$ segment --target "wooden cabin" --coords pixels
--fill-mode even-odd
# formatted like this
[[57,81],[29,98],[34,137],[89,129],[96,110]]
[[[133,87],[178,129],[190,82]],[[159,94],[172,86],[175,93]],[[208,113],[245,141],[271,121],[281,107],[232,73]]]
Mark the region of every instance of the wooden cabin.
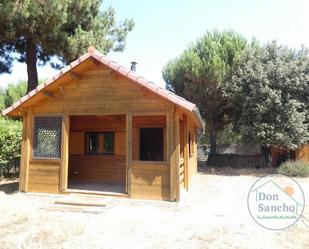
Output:
[[19,189],[23,192],[66,193],[90,193],[125,196],[131,198],[153,199],[179,201],[182,190],[187,190],[197,170],[197,131],[204,128],[204,124],[195,105],[117,64],[91,47],[87,53],[61,70],[59,74],[29,93],[3,112],[4,115],[23,118],[23,134]]
[[272,147],[271,149],[272,165],[273,167],[280,166],[281,163],[288,160],[301,160],[308,161],[309,163],[309,144],[305,144],[294,150],[288,150],[288,151],[278,147]]

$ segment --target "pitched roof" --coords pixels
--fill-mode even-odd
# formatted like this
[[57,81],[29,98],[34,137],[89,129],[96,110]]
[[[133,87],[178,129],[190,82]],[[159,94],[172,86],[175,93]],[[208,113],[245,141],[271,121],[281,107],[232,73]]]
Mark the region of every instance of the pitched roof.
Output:
[[74,68],[90,58],[92,58],[127,78],[136,83],[144,87],[188,111],[193,112],[201,128],[205,129],[204,128],[205,125],[202,119],[198,109],[196,105],[173,93],[159,86],[148,80],[143,77],[111,60],[101,53],[97,51],[94,47],[89,47],[88,52],[77,59],[67,66],[60,70],[60,72],[51,79],[40,85],[36,88],[27,94],[11,106],[6,109],[1,113],[4,115],[10,115],[11,112],[17,108],[20,107],[27,101],[38,93],[43,91],[66,73],[70,71]]

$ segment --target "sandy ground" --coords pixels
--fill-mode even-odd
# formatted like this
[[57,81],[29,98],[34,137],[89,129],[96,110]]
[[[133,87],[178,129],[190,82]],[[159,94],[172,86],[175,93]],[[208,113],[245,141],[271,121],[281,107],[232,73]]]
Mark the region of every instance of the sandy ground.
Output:
[[257,177],[253,174],[242,175],[242,171],[237,175],[205,173],[200,172],[196,177],[190,190],[180,203],[133,200],[115,198],[104,208],[99,208],[99,213],[92,213],[50,210],[45,207],[53,207],[53,202],[64,196],[47,196],[13,193],[18,184],[7,182],[0,186],[0,249],[21,248],[29,249],[34,248],[121,248],[174,248],[247,249],[265,248],[270,249],[309,249],[309,208],[308,204],[309,190],[309,178],[298,179],[305,193],[307,201],[303,219],[290,228],[280,231],[272,231],[264,229],[255,223],[250,216],[246,204],[247,194],[251,186]]

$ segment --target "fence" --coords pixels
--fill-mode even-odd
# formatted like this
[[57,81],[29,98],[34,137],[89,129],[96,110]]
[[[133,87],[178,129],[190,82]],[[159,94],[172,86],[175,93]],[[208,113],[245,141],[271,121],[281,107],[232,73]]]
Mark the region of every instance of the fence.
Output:
[[212,166],[221,167],[242,168],[262,168],[266,166],[265,163],[264,157],[260,154],[252,155],[247,155],[227,154],[217,154],[209,156],[207,163],[207,165]]
[[7,178],[15,178],[19,176],[20,162],[20,158],[18,157],[12,161],[8,163],[0,163],[0,178],[6,177]]

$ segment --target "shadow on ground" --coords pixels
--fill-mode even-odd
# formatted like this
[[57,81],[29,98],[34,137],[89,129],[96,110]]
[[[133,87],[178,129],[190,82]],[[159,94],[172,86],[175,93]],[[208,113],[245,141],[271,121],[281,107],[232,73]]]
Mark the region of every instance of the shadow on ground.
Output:
[[271,174],[276,174],[278,169],[274,168],[258,168],[260,169],[252,168],[239,168],[221,167],[217,167],[209,166],[204,163],[203,164],[199,164],[198,171],[198,172],[202,174],[215,175],[237,176],[245,175],[250,176],[255,176],[259,177]]
[[8,183],[4,183],[0,184],[0,192],[3,192],[7,194],[12,194],[18,191],[19,183],[17,182],[6,182]]

